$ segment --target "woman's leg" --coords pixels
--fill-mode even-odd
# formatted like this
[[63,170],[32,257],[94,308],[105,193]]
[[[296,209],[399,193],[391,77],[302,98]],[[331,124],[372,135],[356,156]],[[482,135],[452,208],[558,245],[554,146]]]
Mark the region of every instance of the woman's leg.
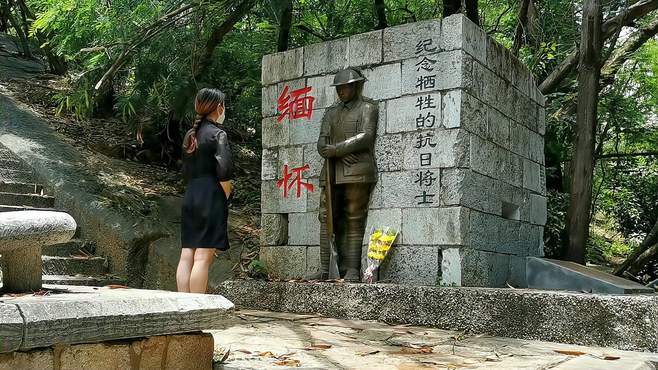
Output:
[[193,248],[183,248],[181,254],[178,266],[176,275],[177,285],[178,292],[190,292],[190,275],[192,271],[194,261],[195,249]]
[[196,248],[194,255],[194,262],[190,278],[190,293],[200,293],[205,294],[207,289],[208,275],[209,268],[213,262],[215,249],[213,248]]

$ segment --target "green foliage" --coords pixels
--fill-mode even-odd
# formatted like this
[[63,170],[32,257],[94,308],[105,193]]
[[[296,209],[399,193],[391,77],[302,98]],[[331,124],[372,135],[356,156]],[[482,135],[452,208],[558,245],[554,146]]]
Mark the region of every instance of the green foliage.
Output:
[[546,257],[551,258],[561,258],[565,251],[565,247],[567,239],[566,232],[566,218],[569,201],[569,194],[553,191],[548,192],[548,214],[547,223],[544,232],[544,252]]
[[265,265],[261,260],[257,259],[251,261],[248,267],[248,276],[257,279],[263,279],[267,278],[267,270]]

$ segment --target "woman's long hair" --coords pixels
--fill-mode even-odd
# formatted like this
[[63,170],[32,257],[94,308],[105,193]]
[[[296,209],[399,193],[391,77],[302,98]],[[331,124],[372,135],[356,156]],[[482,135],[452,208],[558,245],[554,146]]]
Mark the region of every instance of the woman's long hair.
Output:
[[218,89],[210,88],[202,88],[197,94],[195,100],[195,105],[196,117],[192,129],[188,131],[183,142],[183,149],[189,154],[194,153],[196,150],[198,145],[197,140],[197,133],[201,123],[208,115],[217,110],[218,106],[224,104],[225,94]]

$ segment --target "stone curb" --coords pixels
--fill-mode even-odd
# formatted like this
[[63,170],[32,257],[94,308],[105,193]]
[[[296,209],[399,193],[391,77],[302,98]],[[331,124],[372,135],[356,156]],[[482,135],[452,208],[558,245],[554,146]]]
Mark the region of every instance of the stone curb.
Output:
[[628,296],[515,289],[461,288],[380,284],[295,283],[252,281],[226,281],[218,291],[239,306],[251,309],[298,313],[313,313],[339,318],[383,321],[435,327],[472,333],[484,333],[497,336],[595,346],[613,347],[625,350],[658,351],[658,294]]

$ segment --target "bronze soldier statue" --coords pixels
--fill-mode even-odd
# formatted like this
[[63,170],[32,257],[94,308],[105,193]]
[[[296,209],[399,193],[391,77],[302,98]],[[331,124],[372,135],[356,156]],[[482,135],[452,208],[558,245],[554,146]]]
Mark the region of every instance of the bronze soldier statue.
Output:
[[378,103],[361,95],[366,79],[357,69],[348,68],[337,73],[332,84],[336,89],[339,101],[327,109],[322,120],[321,129],[317,146],[320,154],[330,166],[324,165],[320,180],[322,191],[319,218],[321,223],[320,240],[320,253],[321,265],[320,278],[327,278],[329,270],[330,251],[327,225],[327,168],[330,169],[330,193],[333,199],[331,206],[336,245],[338,252],[338,265],[341,277],[348,281],[360,281],[361,254],[371,190],[378,177],[374,157],[374,144],[377,130],[378,116]]

